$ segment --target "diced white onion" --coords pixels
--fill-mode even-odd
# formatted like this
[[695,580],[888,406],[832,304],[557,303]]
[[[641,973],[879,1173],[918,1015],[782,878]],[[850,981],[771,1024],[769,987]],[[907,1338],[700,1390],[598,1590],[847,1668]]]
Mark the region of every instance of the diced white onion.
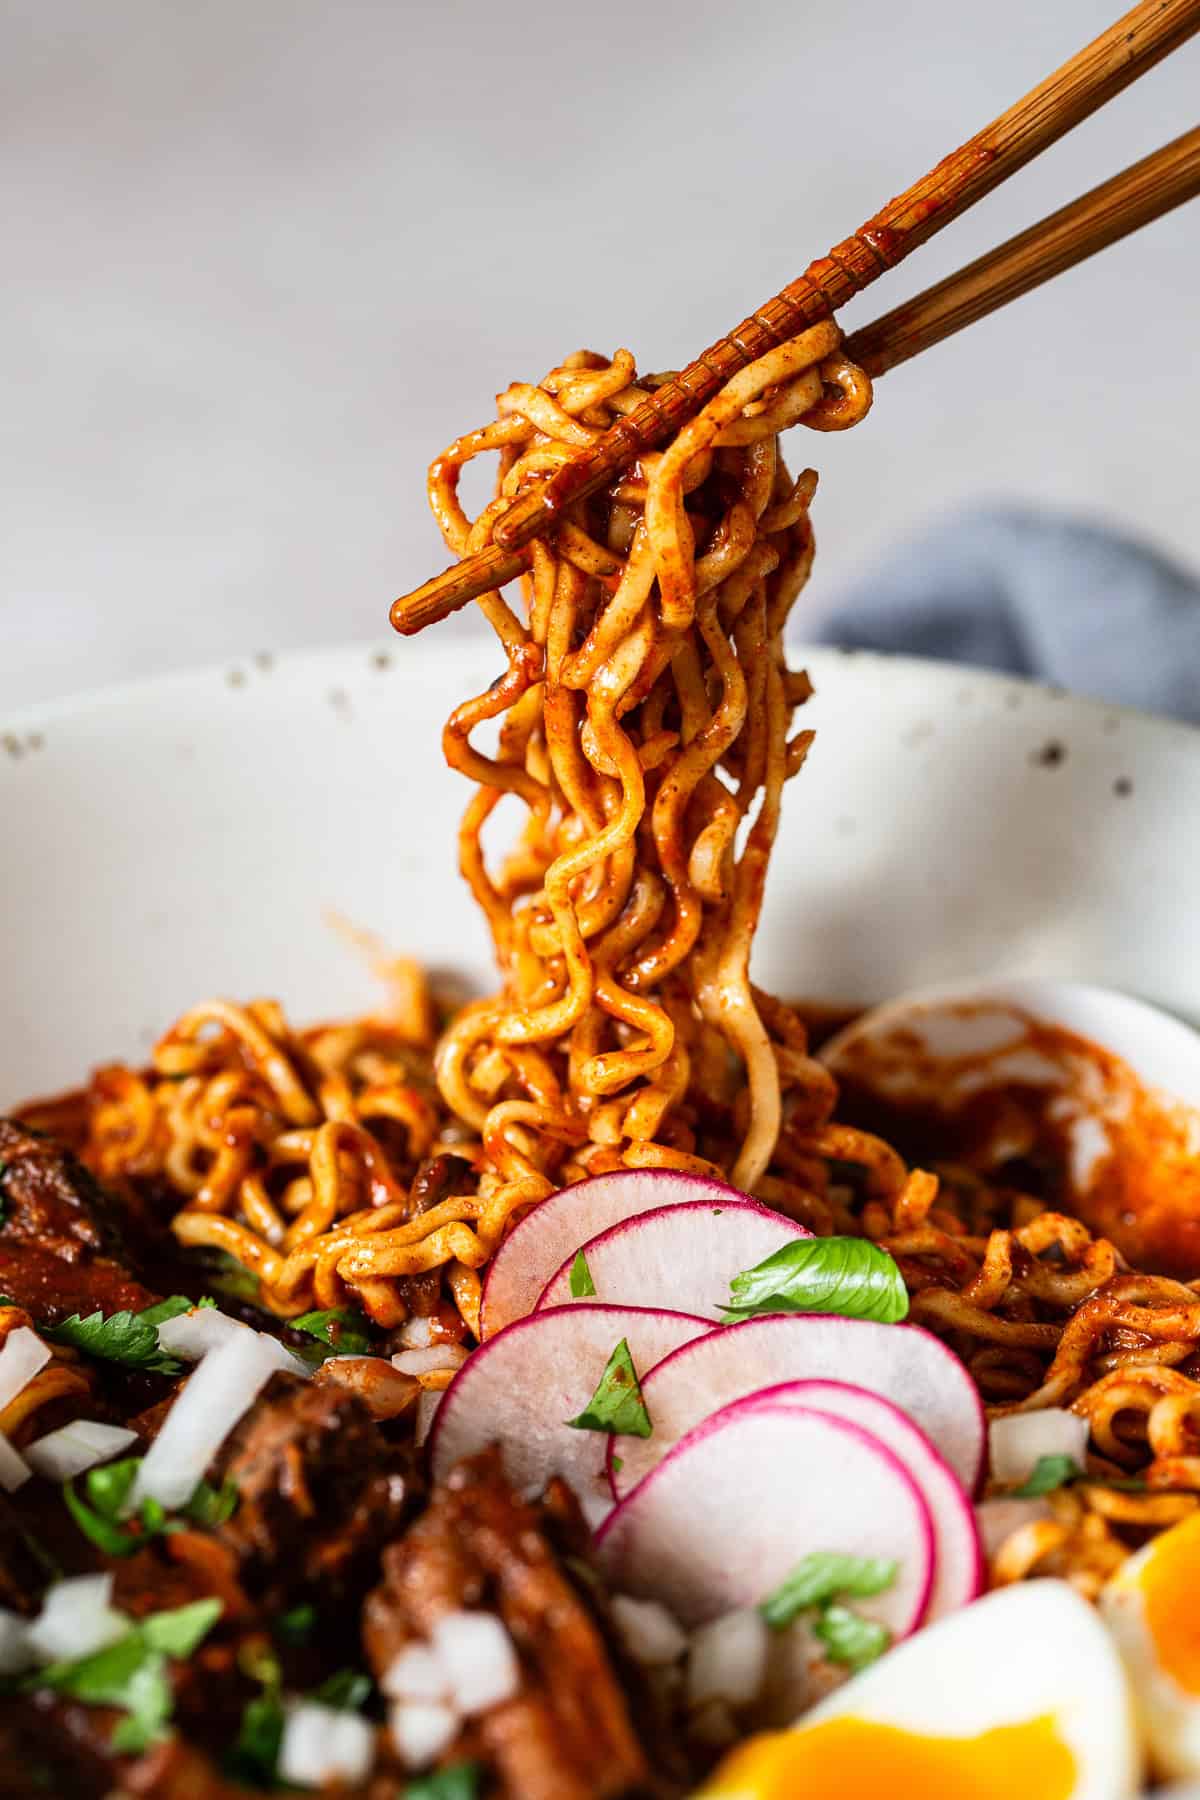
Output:
[[443,1393],[432,1390],[423,1390],[418,1398],[415,1419],[414,1436],[417,1447],[421,1447],[427,1439],[439,1406],[443,1397]]
[[14,1448],[4,1434],[0,1432],[0,1484],[7,1492],[14,1492],[30,1478],[33,1472],[30,1466]]
[[1053,1510],[1044,1498],[995,1498],[982,1502],[975,1510],[985,1556],[991,1558],[1012,1534],[1029,1524],[1053,1517]]
[[113,1577],[110,1573],[69,1578],[56,1582],[47,1590],[39,1617],[27,1628],[28,1643],[38,1659],[48,1663],[91,1655],[124,1637],[130,1629],[130,1619],[111,1607]]
[[399,1338],[405,1349],[428,1349],[434,1344],[433,1334],[434,1322],[430,1317],[415,1317],[406,1321],[400,1329]]
[[468,1353],[465,1346],[447,1343],[420,1349],[405,1350],[392,1357],[392,1365],[402,1373],[415,1377],[446,1370],[457,1370],[466,1360]]
[[448,1613],[434,1623],[432,1635],[433,1649],[449,1680],[452,1701],[460,1713],[469,1716],[513,1698],[520,1688],[520,1669],[516,1652],[507,1630],[494,1613],[460,1610]]
[[280,1745],[279,1772],[282,1779],[307,1787],[319,1787],[328,1782],[360,1783],[368,1776],[374,1761],[374,1731],[369,1722],[353,1711],[334,1709],[311,1701],[297,1705],[287,1716]]
[[35,1656],[29,1641],[29,1621],[8,1609],[0,1609],[0,1676],[9,1676],[21,1673],[34,1662]]
[[401,1650],[391,1662],[380,1680],[380,1687],[385,1696],[398,1700],[445,1701],[450,1693],[450,1682],[439,1658],[428,1647],[413,1643]]
[[162,1323],[158,1328],[159,1344],[169,1353],[187,1361],[198,1361],[212,1351],[228,1343],[247,1336],[257,1338],[270,1348],[279,1368],[308,1378],[311,1373],[309,1366],[269,1333],[261,1333],[212,1307],[196,1307]]
[[233,1338],[250,1330],[249,1326],[230,1317],[213,1307],[195,1307],[158,1325],[158,1337],[161,1347],[172,1355],[187,1361],[197,1361],[210,1351]]
[[658,1602],[619,1595],[612,1600],[612,1617],[617,1630],[631,1657],[645,1668],[671,1664],[682,1656],[688,1646],[687,1634],[668,1610]]
[[136,1441],[137,1434],[131,1430],[96,1421],[77,1420],[42,1437],[27,1447],[25,1457],[35,1471],[49,1481],[67,1482],[96,1465],[111,1459]]
[[421,1769],[427,1767],[450,1746],[459,1732],[459,1719],[452,1707],[441,1703],[404,1700],[394,1704],[389,1713],[389,1727],[394,1747],[408,1769]]
[[1021,1482],[1030,1475],[1041,1457],[1065,1455],[1083,1467],[1089,1435],[1088,1421],[1064,1409],[1049,1408],[1037,1411],[1007,1415],[993,1420],[988,1428],[992,1476],[996,1481],[1004,1484]]
[[51,1358],[50,1347],[29,1327],[21,1326],[7,1334],[0,1349],[0,1411],[7,1407],[21,1392]]
[[182,1507],[190,1499],[220,1447],[280,1365],[272,1349],[273,1339],[246,1329],[207,1353],[184,1385],[142,1462],[126,1504],[126,1514],[135,1512],[146,1499],[154,1499],[167,1509]]
[[767,1668],[769,1628],[758,1609],[748,1607],[727,1613],[697,1629],[692,1635],[687,1672],[687,1695],[689,1708],[698,1708],[713,1700],[723,1701],[732,1707],[748,1704],[761,1691]]

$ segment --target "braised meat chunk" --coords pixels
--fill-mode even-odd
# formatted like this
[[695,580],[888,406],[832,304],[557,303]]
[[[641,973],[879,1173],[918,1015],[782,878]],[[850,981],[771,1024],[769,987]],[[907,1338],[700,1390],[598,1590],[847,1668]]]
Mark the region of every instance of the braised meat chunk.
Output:
[[274,1376],[227,1440],[221,1459],[221,1475],[235,1483],[239,1497],[236,1511],[217,1531],[218,1540],[234,1551],[246,1589],[264,1601],[275,1601],[309,1588],[332,1601],[366,1585],[382,1545],[395,1535],[412,1506],[416,1490],[411,1454],[393,1449],[379,1433],[365,1404],[346,1390],[281,1373]]
[[134,1277],[125,1257],[113,1205],[92,1176],[68,1150],[17,1121],[0,1118],[0,1290],[49,1323],[76,1312],[140,1310],[153,1304],[156,1296]]
[[498,1453],[488,1452],[461,1464],[433,1494],[426,1510],[404,1537],[383,1554],[383,1581],[369,1597],[364,1612],[364,1638],[370,1663],[386,1690],[388,1671],[407,1646],[430,1643],[441,1621],[483,1611],[502,1624],[516,1652],[519,1671],[510,1696],[463,1720],[459,1736],[445,1752],[445,1761],[480,1760],[490,1772],[497,1793],[515,1800],[606,1800],[659,1791],[641,1750],[596,1617],[553,1550],[538,1509],[516,1497],[505,1482]]

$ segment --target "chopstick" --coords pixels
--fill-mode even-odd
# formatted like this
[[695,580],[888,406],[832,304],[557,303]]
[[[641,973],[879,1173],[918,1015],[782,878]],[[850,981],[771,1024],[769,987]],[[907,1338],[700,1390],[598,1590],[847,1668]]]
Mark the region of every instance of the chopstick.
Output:
[[397,630],[409,636],[529,568],[528,541],[550,528],[565,506],[609,484],[644,453],[677,431],[741,368],[842,305],[1200,29],[1200,0],[1141,0],[1124,17],[912,186],[709,349],[539,487],[517,499],[496,522],[493,543],[392,604],[391,621]]
[[1200,130],[1198,126],[850,336],[844,344],[845,354],[875,378],[1158,218],[1200,193]]

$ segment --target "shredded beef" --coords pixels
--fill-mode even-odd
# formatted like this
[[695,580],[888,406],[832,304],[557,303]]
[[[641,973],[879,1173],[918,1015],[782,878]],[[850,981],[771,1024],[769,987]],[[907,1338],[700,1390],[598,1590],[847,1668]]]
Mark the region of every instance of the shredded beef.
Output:
[[[495,1791],[511,1800],[600,1800],[665,1791],[643,1757],[597,1618],[559,1560],[543,1527],[543,1511],[517,1498],[505,1482],[498,1453],[490,1451],[461,1464],[433,1494],[424,1514],[383,1556],[384,1582],[369,1596],[364,1613],[364,1639],[369,1660],[380,1677],[406,1643],[427,1640],[437,1619],[455,1610],[483,1608],[501,1618],[518,1651],[521,1668],[520,1693],[469,1722],[444,1759],[481,1758],[496,1784]],[[566,1502],[561,1491],[553,1499],[560,1529]]]
[[414,1499],[416,1485],[409,1454],[392,1449],[377,1430],[366,1406],[347,1390],[281,1373],[275,1376],[225,1443],[219,1472],[236,1483],[240,1499],[236,1511],[215,1535],[235,1553],[244,1585],[254,1595],[280,1601],[309,1588],[313,1598],[334,1601],[368,1582],[380,1549],[398,1530]]

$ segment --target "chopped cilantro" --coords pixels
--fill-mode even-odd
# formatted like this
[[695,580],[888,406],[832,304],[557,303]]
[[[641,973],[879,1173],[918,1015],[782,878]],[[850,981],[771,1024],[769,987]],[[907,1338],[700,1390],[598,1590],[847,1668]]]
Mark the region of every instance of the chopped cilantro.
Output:
[[1081,1478],[1084,1472],[1070,1455],[1059,1453],[1044,1455],[1038,1458],[1032,1471],[1023,1483],[1011,1491],[1014,1497],[1029,1498],[1040,1497]]
[[171,1714],[173,1695],[167,1667],[168,1660],[189,1657],[219,1618],[223,1604],[214,1598],[148,1616],[112,1645],[83,1658],[57,1662],[25,1678],[22,1685],[26,1690],[49,1688],[86,1704],[117,1707],[126,1714],[113,1731],[112,1747],[120,1753],[137,1754],[162,1736]]
[[827,1661],[846,1666],[856,1672],[873,1663],[890,1645],[891,1635],[887,1627],[837,1603],[831,1603],[824,1608],[813,1628],[815,1636],[824,1644]]
[[[143,1459],[131,1457],[90,1469],[82,1480],[86,1498],[77,1493],[72,1482],[63,1484],[63,1499],[80,1530],[104,1553],[117,1557],[131,1555],[153,1537],[185,1528],[180,1518],[172,1519],[159,1503],[151,1498],[144,1501],[135,1521],[124,1519],[124,1509]],[[235,1511],[239,1496],[236,1483],[227,1478],[219,1489],[202,1480],[181,1513],[184,1520],[209,1528],[224,1522]]]
[[441,1768],[408,1783],[403,1790],[403,1800],[477,1800],[480,1788],[481,1770],[479,1764],[464,1762]]
[[136,1316],[142,1323],[157,1326],[194,1309],[215,1309],[216,1303],[211,1296],[203,1296],[197,1303],[182,1295],[174,1295],[148,1308],[144,1309]]
[[584,1252],[581,1248],[575,1256],[569,1275],[569,1290],[572,1298],[578,1299],[596,1296],[596,1290]]
[[898,1566],[896,1561],[831,1552],[814,1552],[803,1558],[759,1607],[768,1625],[775,1629],[784,1629],[804,1610],[824,1605],[840,1596],[868,1597],[886,1590],[895,1580]]
[[120,1311],[105,1317],[99,1310],[86,1317],[75,1314],[54,1326],[42,1328],[42,1335],[51,1342],[67,1345],[96,1358],[167,1375],[180,1373],[181,1363],[159,1347],[157,1325],[192,1308],[193,1302],[182,1296],[174,1296],[139,1313]]
[[585,1408],[576,1418],[566,1421],[569,1427],[646,1438],[652,1435],[652,1426],[627,1341],[622,1338],[612,1353],[593,1395]]
[[326,1348],[318,1353],[315,1345],[301,1354],[320,1360],[331,1354],[365,1354],[371,1351],[372,1343],[367,1331],[367,1323],[361,1312],[351,1307],[310,1312],[287,1322],[289,1328],[306,1334],[317,1340]]
[[359,1710],[370,1696],[373,1686],[371,1678],[364,1673],[351,1668],[343,1668],[330,1676],[312,1692],[311,1697],[315,1702],[337,1710]]
[[241,1782],[268,1789],[276,1785],[277,1767],[285,1721],[282,1699],[282,1673],[278,1660],[271,1651],[254,1649],[240,1653],[239,1662],[245,1674],[260,1684],[262,1691],[244,1706],[236,1739],[223,1758],[224,1773]]
[[317,1611],[312,1603],[304,1602],[293,1607],[278,1617],[274,1626],[275,1635],[283,1643],[298,1647],[308,1642],[317,1621]]

